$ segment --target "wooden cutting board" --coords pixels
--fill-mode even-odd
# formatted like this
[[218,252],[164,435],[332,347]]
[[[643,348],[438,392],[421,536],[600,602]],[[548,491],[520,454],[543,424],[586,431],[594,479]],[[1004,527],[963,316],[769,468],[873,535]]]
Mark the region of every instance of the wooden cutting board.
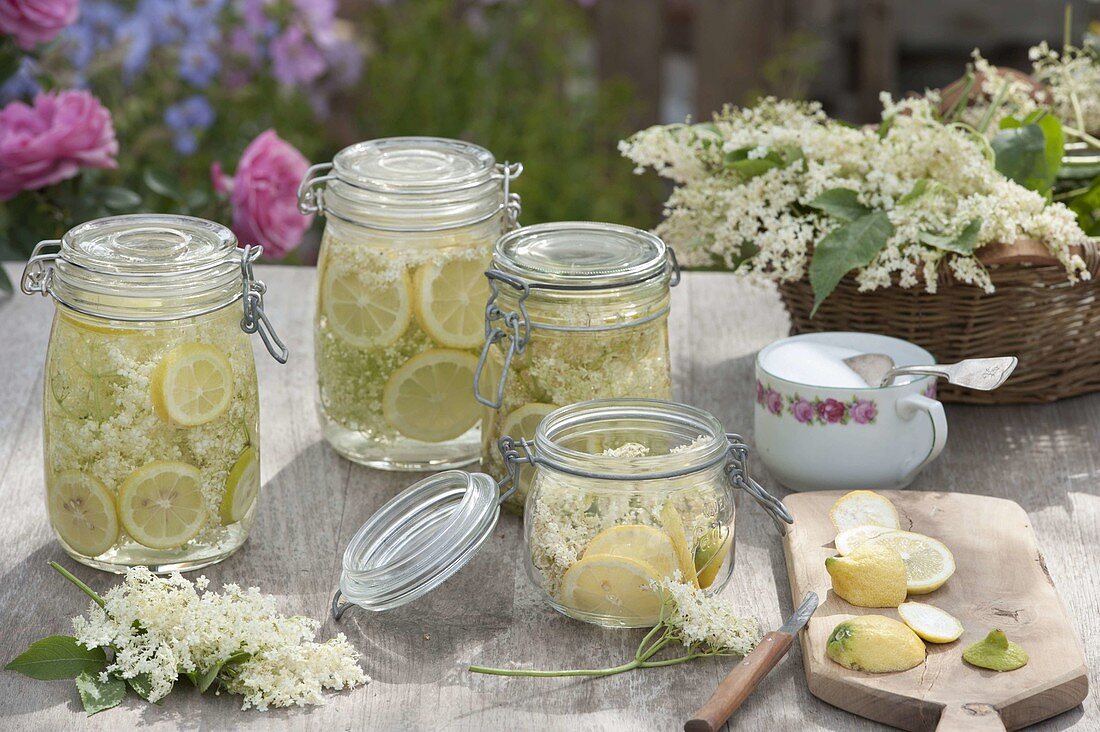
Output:
[[[783,500],[796,519],[783,543],[794,604],[809,590],[817,593],[822,602],[800,637],[809,691],[826,702],[855,714],[908,730],[952,730],[1017,729],[1071,709],[1082,702],[1089,690],[1083,650],[1045,567],[1026,513],[1015,501],[971,494],[904,491],[880,491],[898,507],[902,528],[926,534],[945,542],[956,559],[957,571],[947,584],[932,594],[910,598],[938,606],[959,618],[966,630],[960,640],[950,644],[928,644],[928,656],[924,664],[904,672],[875,675],[851,671],[829,660],[825,653],[826,638],[838,623],[855,615],[878,614],[900,620],[895,609],[856,608],[834,594],[823,560],[836,554],[833,542],[835,531],[827,514],[842,491],[794,493]],[[1031,661],[1018,671],[999,673],[971,667],[962,661],[962,650],[996,626],[1027,651]]]

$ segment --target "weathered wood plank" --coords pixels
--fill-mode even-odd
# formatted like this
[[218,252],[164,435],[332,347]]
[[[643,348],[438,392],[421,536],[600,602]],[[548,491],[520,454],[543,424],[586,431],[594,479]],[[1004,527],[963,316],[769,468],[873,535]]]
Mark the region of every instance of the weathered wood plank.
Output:
[[[344,632],[364,654],[363,666],[375,681],[365,688],[334,696],[324,708],[266,713],[240,712],[230,696],[200,698],[186,687],[155,707],[129,699],[121,708],[84,720],[74,690],[64,682],[34,682],[0,671],[0,730],[250,728],[266,730],[533,729],[557,730],[674,729],[703,701],[727,669],[729,661],[709,661],[598,680],[474,678],[463,669],[471,662],[553,667],[611,665],[632,654],[638,633],[599,630],[563,618],[546,607],[524,573],[519,522],[506,515],[482,554],[437,592],[399,612],[377,615],[352,610],[338,626],[327,619],[321,634]],[[257,349],[262,403],[263,500],[251,540],[235,557],[203,572],[215,583],[233,581],[276,594],[286,610],[325,619],[344,543],[379,504],[418,476],[380,473],[348,464],[324,445],[314,416],[311,320],[314,269],[263,267],[260,275],[270,284],[269,313],[294,355],[281,367]],[[1012,498],[1028,509],[1046,562],[1086,648],[1090,667],[1100,668],[1100,645],[1088,641],[1100,620],[1100,571],[1093,560],[1100,545],[1100,465],[1093,452],[1100,439],[1100,395],[1049,405],[1022,407],[948,407],[952,433],[948,448],[913,487],[982,492]],[[66,631],[85,603],[45,566],[48,560],[66,561],[46,525],[41,471],[40,376],[52,308],[47,300],[17,296],[0,302],[0,483],[0,660],[8,660],[39,636]],[[731,429],[751,434],[753,353],[786,331],[787,320],[774,293],[721,274],[689,274],[674,292],[671,331],[677,397],[712,409]],[[740,608],[774,627],[791,608],[781,544],[769,519],[750,501],[741,499],[737,521],[737,565],[726,595]],[[808,694],[796,648],[736,714],[731,729],[865,730],[885,728],[828,706]],[[1100,728],[1100,708],[1092,696],[1083,704],[1038,729]],[[89,569],[76,573],[97,588],[109,586],[115,578]]]

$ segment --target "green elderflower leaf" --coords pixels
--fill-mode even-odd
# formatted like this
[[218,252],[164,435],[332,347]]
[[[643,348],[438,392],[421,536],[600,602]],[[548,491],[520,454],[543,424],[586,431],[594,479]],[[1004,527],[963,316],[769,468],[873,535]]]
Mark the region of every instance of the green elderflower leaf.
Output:
[[872,210],[858,201],[858,195],[856,191],[845,188],[833,188],[825,191],[808,204],[810,208],[818,210],[832,217],[844,222],[850,222],[869,214]]
[[99,673],[90,673],[84,670],[76,678],[75,683],[85,710],[89,716],[105,710],[118,706],[125,697],[126,689],[126,684],[124,680],[114,675],[108,676],[106,681],[101,680]]
[[810,316],[816,313],[819,306],[832,292],[844,276],[854,269],[869,265],[886,245],[895,230],[885,212],[877,211],[865,215],[832,231],[816,244],[809,269],[810,281],[816,299]]
[[8,663],[4,668],[40,680],[54,680],[75,678],[84,672],[98,672],[106,665],[106,655],[102,648],[89,649],[79,644],[75,638],[70,636],[56,635],[38,640],[31,644],[26,651]]

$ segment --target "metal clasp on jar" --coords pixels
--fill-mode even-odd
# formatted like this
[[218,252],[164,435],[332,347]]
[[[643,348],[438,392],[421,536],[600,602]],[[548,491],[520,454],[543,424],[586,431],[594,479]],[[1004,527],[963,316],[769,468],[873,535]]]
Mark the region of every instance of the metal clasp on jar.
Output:
[[307,170],[297,190],[299,212],[304,215],[323,213],[323,187],[328,181],[336,179],[335,175],[327,174],[321,175],[333,169],[333,163],[321,163],[310,166]]
[[725,470],[730,484],[736,488],[740,488],[753,497],[771,517],[782,535],[786,535],[786,525],[795,523],[793,517],[780,500],[772,495],[750,476],[747,464],[749,448],[741,436],[733,433],[726,433],[726,438],[729,444],[728,457]]
[[503,203],[505,214],[502,233],[507,233],[519,226],[518,220],[522,209],[520,195],[510,191],[510,185],[511,181],[521,176],[524,169],[522,162],[512,163],[506,161],[496,166],[497,175],[502,179]]
[[[52,264],[58,257],[61,245],[61,240],[44,240],[37,243],[24,269],[20,282],[20,288],[23,293],[29,295],[37,293],[43,296],[49,295],[53,272]],[[43,249],[49,247],[58,247],[58,252],[43,253]]]
[[289,354],[288,349],[275,331],[264,311],[263,298],[267,290],[265,282],[255,279],[253,272],[253,262],[262,254],[263,246],[245,245],[241,251],[243,317],[241,321],[241,329],[248,334],[258,333],[270,355],[281,364],[286,364]]

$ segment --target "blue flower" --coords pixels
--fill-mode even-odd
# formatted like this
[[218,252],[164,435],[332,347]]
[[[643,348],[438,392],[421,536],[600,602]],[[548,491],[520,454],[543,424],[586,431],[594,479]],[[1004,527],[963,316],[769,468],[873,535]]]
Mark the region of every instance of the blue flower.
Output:
[[123,76],[124,80],[128,82],[144,70],[153,47],[152,31],[147,22],[139,15],[134,15],[122,23],[118,30],[118,41],[120,45],[124,45],[126,49],[122,64]]
[[166,45],[176,43],[183,39],[186,29],[181,4],[176,0],[140,0],[135,11],[134,17],[139,18],[146,23],[153,42],[157,45]]
[[177,152],[183,155],[192,155],[198,149],[198,138],[196,133],[209,129],[215,121],[216,114],[206,97],[199,95],[194,95],[168,107],[165,111],[164,118],[165,122],[174,132],[174,146]]
[[226,0],[177,0],[178,4],[177,11],[179,17],[184,26],[191,31],[200,31],[217,25],[220,14],[226,4]]
[[21,60],[17,71],[0,85],[0,106],[6,105],[9,101],[31,99],[42,89],[35,78],[38,70],[37,65],[31,57],[25,55]]
[[191,34],[180,48],[179,55],[179,73],[181,78],[193,85],[200,88],[205,88],[213,79],[220,69],[220,60],[214,50],[221,34],[214,29],[205,33]]

